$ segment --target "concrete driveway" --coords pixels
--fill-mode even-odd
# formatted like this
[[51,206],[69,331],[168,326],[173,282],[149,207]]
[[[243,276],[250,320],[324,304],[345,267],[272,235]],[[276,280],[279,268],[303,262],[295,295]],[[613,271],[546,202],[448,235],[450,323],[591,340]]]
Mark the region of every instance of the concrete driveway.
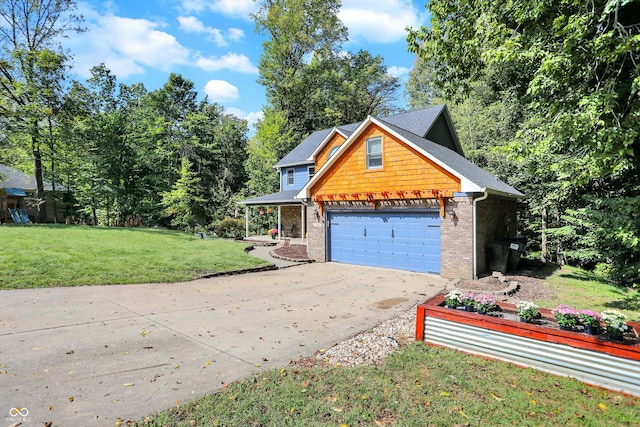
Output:
[[430,275],[331,263],[316,263],[272,271],[207,279],[182,283],[0,291],[0,426],[21,422],[25,425],[40,425],[45,421],[52,421],[54,426],[113,426],[117,418],[134,420],[216,390],[227,384],[264,369],[287,366],[288,361],[313,354],[378,323],[442,290],[447,283],[444,279]]

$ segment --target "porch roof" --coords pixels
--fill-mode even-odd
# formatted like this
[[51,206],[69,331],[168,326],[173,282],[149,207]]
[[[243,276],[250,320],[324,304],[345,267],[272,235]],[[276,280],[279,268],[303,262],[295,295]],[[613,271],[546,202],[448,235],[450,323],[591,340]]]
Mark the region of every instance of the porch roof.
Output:
[[288,205],[301,205],[303,202],[299,199],[294,198],[298,194],[299,190],[287,190],[262,196],[250,199],[244,200],[237,203],[242,204],[249,206]]

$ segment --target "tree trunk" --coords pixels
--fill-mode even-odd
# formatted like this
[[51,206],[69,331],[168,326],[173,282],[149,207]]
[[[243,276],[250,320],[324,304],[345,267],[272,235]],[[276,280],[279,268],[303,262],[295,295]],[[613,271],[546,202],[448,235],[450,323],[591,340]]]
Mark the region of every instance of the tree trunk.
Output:
[[547,209],[543,207],[541,215],[541,259],[543,262],[547,262],[547,236],[546,232],[547,228]]
[[31,141],[34,164],[34,173],[36,181],[36,192],[35,196],[37,204],[37,222],[41,223],[46,221],[46,212],[44,188],[42,169],[42,157],[39,147],[37,122],[32,129]]

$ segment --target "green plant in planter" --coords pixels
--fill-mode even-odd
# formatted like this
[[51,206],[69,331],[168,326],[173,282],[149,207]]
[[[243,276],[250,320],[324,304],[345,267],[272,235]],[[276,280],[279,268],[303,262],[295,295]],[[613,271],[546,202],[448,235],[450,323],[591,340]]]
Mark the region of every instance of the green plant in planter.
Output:
[[622,313],[616,310],[611,309],[605,310],[601,313],[603,322],[605,323],[607,331],[610,335],[621,336],[630,328],[626,323],[627,316]]
[[463,305],[467,307],[471,307],[475,306],[475,303],[476,293],[472,292],[467,292],[469,293],[465,293],[462,297],[462,301]]
[[602,320],[602,316],[597,312],[590,310],[580,310],[578,314],[579,314],[580,322],[585,326],[589,326],[595,328],[599,328]]
[[477,311],[481,313],[486,313],[490,312],[494,310],[496,306],[496,301],[495,297],[491,294],[477,294],[475,297],[475,306]]
[[540,317],[540,312],[539,314],[538,306],[532,302],[528,301],[519,301],[516,306],[518,315],[523,321],[528,323],[532,322]]
[[445,295],[445,304],[449,307],[455,308],[462,304],[462,300],[463,292],[459,290],[451,290],[450,292]]
[[564,304],[560,304],[556,309],[552,310],[552,313],[560,326],[568,328],[572,328],[580,324],[580,319],[579,314],[574,308]]

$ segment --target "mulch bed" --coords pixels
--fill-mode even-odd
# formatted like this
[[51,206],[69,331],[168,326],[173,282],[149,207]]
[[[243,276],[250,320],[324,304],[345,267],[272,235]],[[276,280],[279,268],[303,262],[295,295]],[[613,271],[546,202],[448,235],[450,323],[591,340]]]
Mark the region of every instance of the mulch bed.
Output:
[[545,278],[553,273],[554,266],[533,260],[522,259],[518,268],[515,272],[509,272],[504,275],[505,282],[493,277],[490,275],[482,277],[478,280],[463,280],[456,284],[455,287],[464,290],[499,291],[506,288],[510,281],[517,281],[519,285],[519,290],[510,296],[499,297],[499,301],[515,304],[520,300],[532,301],[538,299],[546,299],[552,296],[552,292]]
[[278,256],[288,259],[303,261],[309,261],[306,245],[298,245],[294,244],[287,247],[280,246],[274,249],[273,253]]

